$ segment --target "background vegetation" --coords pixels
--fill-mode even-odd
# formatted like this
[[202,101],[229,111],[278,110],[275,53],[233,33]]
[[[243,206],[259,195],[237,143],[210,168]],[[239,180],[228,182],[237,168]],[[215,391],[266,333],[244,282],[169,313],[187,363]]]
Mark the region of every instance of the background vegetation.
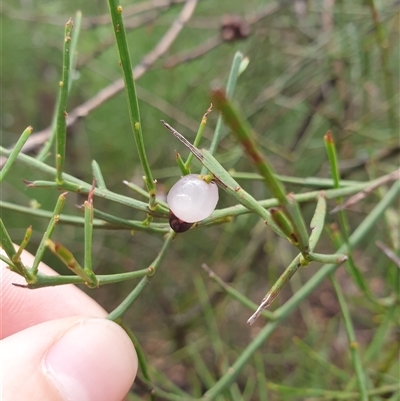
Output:
[[[199,1],[193,14],[172,44],[147,67],[145,55],[151,53],[182,11],[183,1],[122,2],[133,65],[145,66],[137,85],[146,150],[159,193],[165,193],[181,175],[175,161],[175,149],[185,156],[187,151],[159,122],[163,118],[192,142],[202,117],[210,103],[210,87],[214,82],[225,85],[235,51],[240,51],[251,61],[238,81],[233,98],[257,133],[260,148],[269,157],[278,173],[295,177],[329,178],[330,169],[322,136],[331,129],[339,153],[341,177],[346,180],[367,181],[394,171],[399,165],[398,113],[399,109],[399,2],[362,0],[351,1]],[[257,304],[294,257],[297,250],[275,234],[254,214],[244,214],[225,224],[188,231],[175,239],[155,277],[123,319],[136,335],[146,357],[154,384],[185,399],[182,390],[198,398],[215,384],[267,323],[262,317],[252,327],[245,324],[251,312],[227,294],[200,268],[204,262],[226,282]],[[83,15],[76,68],[67,108],[70,113],[122,77],[107,2],[29,0],[18,3],[6,0],[2,4],[1,146],[12,147],[28,124],[34,127],[33,137],[50,126],[56,102],[61,71],[64,24],[80,9]],[[361,399],[355,377],[355,368],[337,295],[330,280],[325,280],[286,320],[282,321],[218,400],[242,400]],[[398,330],[399,266],[375,245],[377,241],[399,254],[398,208],[388,207],[376,226],[351,253],[372,294],[372,301],[342,265],[336,272],[354,328],[369,391],[378,390],[370,399],[399,399]],[[92,179],[91,161],[95,159],[100,165],[109,190],[136,197],[121,181],[127,180],[143,187],[142,172],[131,130],[124,90],[119,92],[68,127],[66,172],[89,183]],[[162,246],[163,236],[142,232],[94,230],[93,268],[97,275],[146,269]],[[22,180],[41,180],[44,176],[16,162],[1,189],[1,201],[24,206],[39,204],[43,210],[53,211],[59,191],[27,188]],[[28,249],[34,254],[49,220],[1,208],[2,218],[14,242],[20,243],[29,224],[34,230]],[[219,145],[216,158],[230,172],[254,172],[253,167],[232,135],[226,135]],[[118,306],[134,286],[128,281],[86,291],[109,311]],[[351,234],[388,191],[389,182],[346,211]],[[52,237],[67,246],[78,260],[83,260],[83,227],[59,224]],[[315,262],[292,278],[270,309],[277,310],[322,267]],[[96,197],[94,207],[127,219],[143,220],[146,214]],[[328,215],[318,252],[334,253],[337,248],[329,225],[339,222],[337,214]],[[261,181],[236,178],[244,188],[259,200],[271,197]],[[216,109],[209,117],[201,147],[208,148],[218,116]],[[64,213],[81,216],[76,207],[86,198],[70,192]],[[68,273],[59,260],[47,252],[43,260],[62,274]],[[130,400],[148,399],[145,385],[135,383]],[[316,188],[304,182],[300,185],[286,184],[287,190],[300,193]],[[219,208],[235,205],[236,201],[220,191]],[[301,210],[309,223],[316,203],[304,203]],[[221,27],[231,25],[234,41]],[[31,146],[29,154],[34,155],[41,146]],[[192,170],[201,169],[196,160]],[[330,200],[328,211],[336,205]],[[46,161],[54,166],[53,156]]]

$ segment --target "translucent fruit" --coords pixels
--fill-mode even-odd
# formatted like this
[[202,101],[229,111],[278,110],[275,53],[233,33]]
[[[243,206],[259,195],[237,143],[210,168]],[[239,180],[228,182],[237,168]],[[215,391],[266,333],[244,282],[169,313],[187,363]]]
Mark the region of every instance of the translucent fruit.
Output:
[[200,221],[211,215],[215,208],[219,198],[217,185],[213,182],[208,184],[196,174],[190,174],[182,178],[172,187],[167,196],[167,203],[172,213],[183,222],[192,223]]

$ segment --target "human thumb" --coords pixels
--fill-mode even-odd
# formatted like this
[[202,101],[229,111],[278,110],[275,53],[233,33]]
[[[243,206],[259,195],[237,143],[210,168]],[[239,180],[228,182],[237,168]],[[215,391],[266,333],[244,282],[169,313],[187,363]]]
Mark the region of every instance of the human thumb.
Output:
[[31,327],[5,338],[1,342],[1,359],[2,401],[122,401],[132,385],[137,369],[137,356],[131,341],[122,328],[113,322],[102,318],[70,317],[49,321]]

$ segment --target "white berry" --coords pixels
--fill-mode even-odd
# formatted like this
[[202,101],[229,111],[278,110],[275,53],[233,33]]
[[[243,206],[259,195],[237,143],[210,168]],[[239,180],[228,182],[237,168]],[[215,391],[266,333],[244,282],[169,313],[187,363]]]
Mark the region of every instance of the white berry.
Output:
[[167,196],[167,203],[172,213],[181,220],[188,223],[192,223],[200,221],[208,217],[214,211],[219,198],[217,185],[213,182],[207,183],[196,174],[191,174],[183,177],[172,187]]

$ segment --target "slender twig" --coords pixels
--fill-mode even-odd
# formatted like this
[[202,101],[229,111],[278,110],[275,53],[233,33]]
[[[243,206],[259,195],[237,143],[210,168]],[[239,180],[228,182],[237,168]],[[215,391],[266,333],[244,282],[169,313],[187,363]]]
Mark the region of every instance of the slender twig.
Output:
[[[93,227],[97,229],[116,230],[131,230],[146,231],[164,234],[169,232],[169,225],[166,223],[154,223],[148,227],[143,226],[140,221],[129,220],[118,218],[116,216],[98,211],[94,210],[95,215],[99,216],[101,218],[93,220]],[[40,218],[51,219],[53,213],[50,211],[17,205],[7,202],[0,201],[0,209],[8,210]],[[79,216],[72,216],[64,214],[60,216],[59,224],[78,226],[84,226],[84,218]]]
[[[258,306],[242,294],[237,290],[223,281],[217,274],[204,263],[200,266],[207,272],[209,278],[213,281],[217,283],[220,288],[224,291],[231,297],[236,300],[248,309],[253,310],[257,309]],[[261,315],[268,320],[274,320],[274,316],[272,312],[263,309]]]
[[348,208],[358,203],[367,196],[380,186],[385,184],[391,181],[400,179],[400,168],[392,173],[389,174],[376,181],[371,185],[364,189],[362,191],[351,197],[346,201],[338,205],[330,211],[330,214],[333,214],[337,212]]
[[334,364],[329,361],[329,357],[320,353],[319,350],[315,350],[315,349],[300,338],[296,336],[293,339],[294,344],[298,347],[312,359],[318,363],[318,365],[327,370],[331,374],[342,381],[342,382],[346,383],[350,380],[350,375],[346,372],[338,367]]
[[[160,57],[165,54],[174,42],[181,31],[194,12],[198,0],[187,0],[185,3],[180,14],[154,48],[146,55],[142,59],[139,63],[133,70],[133,75],[136,81],[147,72]],[[71,126],[79,119],[85,117],[104,103],[115,96],[124,89],[124,79],[119,79],[104,88],[93,97],[71,111],[70,111],[66,120],[67,127]],[[25,153],[31,152],[41,145],[49,138],[51,131],[51,126],[31,136],[21,151]]]
[[253,325],[263,311],[271,305],[273,301],[277,298],[281,291],[287,284],[293,276],[301,266],[300,259],[301,261],[301,254],[298,254],[292,261],[289,265],[272,286],[262,300],[260,304],[254,313],[250,317],[247,321],[248,325]]
[[[225,390],[236,378],[239,373],[247,363],[258,348],[260,348],[265,342],[279,326],[282,320],[289,316],[310,293],[317,288],[324,279],[335,271],[338,265],[332,264],[327,264],[316,271],[309,281],[304,284],[302,288],[293,295],[285,304],[275,311],[275,317],[279,320],[267,323],[259,332],[249,345],[245,348],[237,359],[229,369],[219,380],[212,389],[208,390],[202,398],[202,401],[208,401],[213,400]],[[383,198],[350,236],[350,243],[353,248],[373,229],[377,221],[381,216],[389,205],[396,199],[400,192],[400,181],[395,183]],[[344,245],[337,251],[343,253],[346,251],[346,246]]]
[[[306,178],[281,175],[276,174],[276,178],[285,183],[294,184],[299,185],[303,187],[312,187],[324,189],[325,188],[330,188],[334,187],[333,180],[328,178],[306,177]],[[232,177],[239,180],[262,180],[264,179],[261,175],[256,173],[238,172],[230,168],[229,172]],[[340,180],[340,187],[357,185],[361,183],[360,181],[346,180]]]
[[[91,288],[97,288],[99,284],[97,278],[92,271],[81,266],[72,253],[63,245],[59,243],[53,241],[48,238],[45,243],[47,248],[65,264],[71,271],[82,279],[85,284]],[[85,249],[85,258],[89,256],[88,252]],[[89,246],[85,244],[86,249],[91,247]],[[91,259],[88,266],[91,267]],[[35,282],[33,287],[37,288]],[[27,287],[31,288],[29,286],[30,282]]]
[[[69,284],[88,284],[88,277],[69,275],[63,275],[49,276],[44,274],[39,271],[35,279],[35,283],[25,285],[13,284],[22,287],[32,289],[38,289],[51,286],[57,286]],[[116,273],[108,275],[96,275],[97,283],[96,287],[104,285],[111,284],[144,277],[152,273],[151,269],[147,268],[130,272],[120,273]],[[47,244],[51,246],[51,242]]]
[[[170,56],[164,64],[166,68],[173,68],[180,64],[194,60],[203,56],[212,51],[212,50],[225,43],[225,42],[219,33],[205,40],[199,45],[196,47],[184,52]],[[262,20],[274,14],[286,6],[287,2],[287,1],[272,2],[253,13],[243,18],[243,23],[250,27],[256,24]],[[221,23],[218,21],[216,28],[220,27]]]
[[[347,392],[315,388],[296,388],[270,382],[267,382],[267,388],[273,391],[284,394],[294,396],[305,397],[306,399],[310,399],[320,397],[319,400],[323,399],[324,401],[351,400],[356,400],[371,399],[369,398],[362,398],[363,394],[356,392]],[[366,392],[367,397],[370,397],[388,394],[392,393],[399,389],[394,385],[386,385],[375,389],[372,389]]]
[[265,221],[276,233],[286,239],[285,235],[272,219],[270,212],[261,207],[257,201],[248,193],[241,188],[238,184],[208,151],[204,149],[200,150],[195,147],[178,132],[168,124],[162,120],[162,124],[178,139],[186,146],[203,165],[208,170],[212,173],[216,182],[228,193],[244,206],[255,213],[262,217]]
[[[228,98],[231,99],[233,95],[236,85],[239,74],[240,66],[243,59],[243,54],[240,52],[236,52],[233,59],[228,79],[226,87],[226,93]],[[215,155],[217,147],[222,137],[224,127],[222,115],[220,115],[217,121],[216,127],[214,133],[209,149],[210,155]],[[206,173],[204,167],[201,172],[202,174]]]
[[379,50],[381,61],[381,66],[383,74],[384,86],[386,94],[386,98],[388,103],[387,109],[387,113],[389,125],[395,135],[399,133],[397,131],[398,127],[398,104],[396,113],[396,105],[395,101],[396,93],[396,87],[392,72],[390,68],[390,58],[391,50],[389,47],[389,42],[375,4],[375,0],[366,0],[371,10],[372,18],[374,25],[374,31]]
[[343,319],[346,329],[348,338],[351,357],[357,379],[358,387],[360,394],[360,401],[368,401],[367,386],[367,377],[363,365],[361,358],[359,347],[355,334],[354,327],[350,314],[346,300],[344,296],[341,288],[333,273],[331,276],[331,281],[335,290],[338,299],[342,314]]
[[232,104],[223,90],[219,88],[212,91],[212,99],[216,107],[221,111],[225,121],[237,138],[244,150],[252,161],[260,174],[264,177],[265,184],[276,198],[278,199],[293,227],[293,233],[296,239],[296,245],[305,257],[309,250],[308,235],[303,218],[295,198],[290,194],[286,195],[285,189],[282,183],[278,180],[271,164],[259,149],[255,141],[255,135],[250,126],[239,114]]
[[312,231],[309,239],[310,251],[306,259],[300,254],[296,256],[267,293],[254,313],[248,320],[248,324],[252,325],[264,310],[275,300],[282,290],[301,266],[306,266],[312,260],[324,263],[341,263],[348,258],[344,255],[321,255],[313,253],[313,251],[322,233],[326,212],[326,202],[324,193],[320,193],[317,197],[317,205],[312,219],[310,225]]
[[58,223],[62,209],[63,209],[66,199],[67,193],[62,193],[59,197],[56,204],[52,217],[49,222],[49,223],[40,243],[35,255],[34,261],[32,265],[31,271],[35,276],[37,273],[39,264],[41,261],[46,248],[46,241],[51,238],[51,236],[55,227]]
[[395,252],[390,249],[390,248],[380,241],[378,241],[377,240],[376,245],[387,257],[390,260],[400,269],[400,259],[395,253]]
[[31,134],[33,130],[32,126],[28,126],[24,131],[12,150],[9,157],[4,165],[1,169],[0,174],[0,183],[3,181],[6,176],[21,150]]
[[92,171],[94,179],[95,177],[97,187],[101,189],[107,189],[105,181],[99,165],[95,160],[93,160],[91,165],[92,167]]
[[17,252],[14,248],[13,243],[1,218],[0,219],[0,247],[4,250],[7,255],[9,259],[8,260],[2,259],[10,269],[12,271],[23,276],[27,280],[32,280],[33,276],[29,270],[24,265],[20,257],[19,258]]
[[[200,143],[207,121],[208,115],[211,113],[212,109],[212,103],[207,110],[205,114],[204,114],[197,132],[195,139],[193,143],[193,146],[198,147]],[[190,172],[190,165],[192,161],[193,157],[193,153],[189,153],[189,155],[187,158],[186,162],[184,163],[184,167],[188,175]],[[206,174],[206,171],[201,171],[201,174]]]
[[129,308],[136,300],[147,285],[150,281],[152,276],[156,273],[160,265],[166,254],[167,249],[168,249],[176,235],[172,228],[168,234],[167,234],[163,245],[161,249],[156,257],[149,267],[149,274],[143,278],[139,283],[132,291],[117,308],[112,311],[107,317],[108,319],[118,321],[123,318],[124,315]]
[[92,191],[88,195],[88,199],[84,203],[84,216],[85,220],[84,229],[84,272],[88,275],[90,279],[90,283],[92,287],[98,287],[98,280],[92,269],[92,254],[93,232],[93,221],[94,217],[93,202],[93,193],[96,182],[94,179],[93,181]]
[[[147,204],[126,196],[118,194],[108,190],[96,188],[94,195],[122,204],[147,213],[151,213],[155,216],[168,218],[168,211],[162,208],[156,213],[150,211]],[[240,205],[234,206],[214,211],[212,215],[198,224],[196,227],[202,227],[220,221],[225,221],[229,218],[252,212],[247,207]],[[348,196],[360,191],[368,186],[373,184],[376,180],[368,182],[355,184],[338,189],[331,189],[323,191],[327,199],[333,199],[339,196]],[[20,153],[17,158],[17,162],[51,176],[55,175],[55,168],[40,162],[29,156]],[[5,207],[11,210],[16,210],[20,211],[41,217],[47,217],[46,213],[39,209],[30,209],[15,205],[11,205],[6,202],[0,202],[0,206]],[[84,194],[88,194],[91,188],[91,185],[68,174],[64,174],[64,179],[77,184],[78,192]],[[310,192],[294,195],[295,200],[300,203],[314,200],[321,191],[310,191]],[[267,208],[279,206],[277,199],[258,200],[259,207]],[[74,224],[78,224],[79,219],[63,216],[60,220]],[[0,146],[0,155],[10,156],[11,151]],[[198,151],[197,156],[201,162],[203,155]],[[104,228],[113,228],[106,225]],[[56,188],[58,188],[55,184],[51,184]],[[94,222],[97,224],[103,224],[99,222]]]
[[[351,247],[349,242],[348,223],[344,210],[339,210],[339,221],[342,234],[348,250],[348,254],[346,266],[349,273],[363,293],[374,302],[376,302],[369,288],[368,284],[360,270],[355,264],[352,255]],[[338,157],[335,142],[332,134],[329,130],[324,137],[325,145],[328,157],[335,188],[339,188],[340,184],[340,175]],[[336,201],[339,206],[342,202],[342,197],[337,197]]]
[[[78,11],[75,15],[73,29],[74,29],[74,33],[71,38],[71,41],[69,51],[70,56],[69,59],[69,68],[70,76],[75,70],[77,59],[77,48],[79,35],[81,27],[82,17],[81,11]],[[52,119],[51,128],[51,134],[48,140],[44,144],[43,148],[38,152],[37,159],[42,161],[47,158],[51,149],[53,145],[54,140],[56,137],[57,132],[58,118],[60,103],[60,97],[58,97],[54,110]],[[71,90],[73,79],[68,79],[68,86],[67,93]]]
[[64,48],[63,55],[63,60],[62,79],[60,82],[60,88],[59,97],[57,103],[56,141],[56,182],[60,185],[63,181],[63,170],[65,162],[66,138],[66,120],[67,114],[66,107],[69,88],[70,67],[71,69],[70,60],[71,34],[73,27],[73,23],[72,19],[69,19],[65,26]]
[[[42,14],[36,13],[31,10],[25,12],[19,9],[17,11],[7,4],[3,4],[2,13],[15,20],[31,21],[59,26],[63,24],[66,18],[63,16]],[[183,3],[186,0],[152,0],[150,1],[143,1],[127,6],[125,12],[128,17],[134,16],[138,14],[150,11],[159,8],[168,8],[171,6]],[[98,26],[107,25],[110,23],[110,15],[109,13],[96,16],[90,16],[83,18],[82,25],[83,29],[92,29]]]
[[144,142],[138,102],[136,92],[134,77],[132,73],[132,68],[127,39],[122,15],[123,9],[117,0],[108,0],[109,6],[120,59],[125,87],[127,95],[129,115],[139,157],[145,176],[145,183],[150,196],[149,201],[149,207],[152,211],[155,205],[156,193],[156,187],[147,158]]

